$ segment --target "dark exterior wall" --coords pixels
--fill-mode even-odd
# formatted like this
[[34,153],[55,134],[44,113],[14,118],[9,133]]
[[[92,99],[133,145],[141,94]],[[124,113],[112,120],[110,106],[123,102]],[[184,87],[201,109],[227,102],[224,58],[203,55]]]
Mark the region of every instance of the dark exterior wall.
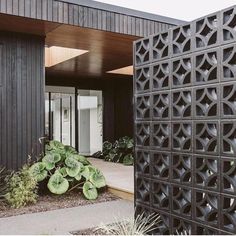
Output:
[[38,144],[38,139],[44,135],[44,87],[45,83],[44,78],[44,38],[34,36],[0,32],[0,111],[0,165],[15,169],[22,166],[22,164],[26,162],[28,155],[31,154],[33,147],[36,154],[40,152],[40,148]]
[[107,31],[125,34],[140,36],[145,36],[159,32],[167,29],[175,25],[179,24],[179,21],[172,20],[175,23],[166,23],[164,18],[162,22],[157,20],[151,20],[147,19],[109,11],[80,5],[71,3],[65,1],[53,0],[0,0],[0,13],[8,14],[53,22],[78,26]]
[[158,212],[161,216],[162,222],[156,233],[163,234],[183,234],[201,234],[208,235],[236,233],[236,148],[236,103],[236,35],[235,31],[236,23],[236,7],[227,9],[196,20],[183,26],[177,27],[164,33],[140,40],[135,45],[135,75],[134,79],[135,89],[135,143],[136,147],[135,180],[135,200],[137,212]]
[[[65,86],[73,86],[81,89],[102,90],[103,94],[103,135],[104,141],[107,140],[112,142],[117,139],[123,136],[133,136],[133,84],[131,78],[117,79],[113,79],[111,78],[103,80],[101,79],[71,79],[67,78],[63,84]],[[57,86],[61,86],[61,79],[65,79],[65,77],[59,78],[60,77],[55,78],[50,77],[46,78],[46,85]]]
[[133,137],[133,106],[132,102],[133,98],[133,91],[132,80],[126,79],[124,80],[117,80],[113,82],[113,85],[103,89],[104,107],[104,141],[107,140],[112,142],[121,137],[126,136]]

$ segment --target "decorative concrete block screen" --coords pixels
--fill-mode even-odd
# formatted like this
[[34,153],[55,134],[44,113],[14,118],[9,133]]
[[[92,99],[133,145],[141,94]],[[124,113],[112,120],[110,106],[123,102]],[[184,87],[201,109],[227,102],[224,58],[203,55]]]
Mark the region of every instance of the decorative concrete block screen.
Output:
[[136,188],[135,199],[137,212],[159,212],[162,220],[161,226],[156,233],[165,234],[174,234],[186,231],[193,234],[219,234],[236,233],[236,6],[196,20],[185,25],[176,27],[170,30],[135,42],[134,47],[135,72],[134,79],[135,105],[135,123],[136,161],[135,168]]

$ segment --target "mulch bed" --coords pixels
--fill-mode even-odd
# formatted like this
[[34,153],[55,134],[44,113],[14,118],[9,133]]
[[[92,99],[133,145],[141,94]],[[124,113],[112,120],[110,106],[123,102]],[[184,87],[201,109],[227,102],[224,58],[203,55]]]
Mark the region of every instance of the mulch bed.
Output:
[[74,232],[71,232],[72,235],[105,235],[105,234],[102,230],[94,228],[89,228],[87,229]]
[[4,204],[0,204],[0,218],[8,217],[13,216],[31,213],[43,212],[53,210],[65,208],[78,207],[76,206],[86,205],[109,201],[118,200],[119,198],[112,194],[106,191],[105,192],[101,192],[96,200],[89,200],[85,199],[81,192],[72,192],[62,195],[54,195],[50,194],[44,195],[39,196],[38,201],[36,204],[29,205],[22,208],[16,209],[10,208],[8,205]]

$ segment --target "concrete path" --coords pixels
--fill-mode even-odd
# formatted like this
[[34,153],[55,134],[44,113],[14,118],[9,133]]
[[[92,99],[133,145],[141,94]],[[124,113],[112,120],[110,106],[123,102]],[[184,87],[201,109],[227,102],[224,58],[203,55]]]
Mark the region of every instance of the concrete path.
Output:
[[108,187],[110,187],[125,191],[126,192],[134,193],[134,167],[132,166],[126,166],[122,164],[118,163],[106,162],[103,160],[95,158],[88,158],[91,163],[102,171],[105,177],[107,184]]
[[25,234],[37,235],[64,234],[69,234],[69,232],[74,231],[85,229],[98,226],[102,223],[107,224],[114,222],[114,219],[120,219],[129,217],[133,215],[134,213],[133,203],[129,201],[123,200],[119,200],[117,201],[113,201],[70,208],[51,211],[39,213],[29,214],[4,218],[0,218],[0,234],[8,235]]

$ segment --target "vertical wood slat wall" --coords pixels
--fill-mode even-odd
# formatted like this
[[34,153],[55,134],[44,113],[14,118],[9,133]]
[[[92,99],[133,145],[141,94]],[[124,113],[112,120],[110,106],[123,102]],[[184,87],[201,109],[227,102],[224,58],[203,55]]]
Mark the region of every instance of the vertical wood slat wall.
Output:
[[44,77],[44,38],[33,36],[24,36],[20,34],[5,34],[1,33],[0,38],[0,52],[1,56],[0,67],[0,137],[0,165],[16,169],[26,162],[28,155],[32,153],[32,148],[34,149],[34,153],[37,154],[41,151],[38,139],[44,135]]
[[140,36],[146,36],[157,33],[161,31],[164,31],[174,25],[161,22],[159,22],[118,13],[93,8],[74,4],[56,0],[0,0],[0,13],[32,18],[35,19],[43,20],[89,28],[113,32],[131,35]]

